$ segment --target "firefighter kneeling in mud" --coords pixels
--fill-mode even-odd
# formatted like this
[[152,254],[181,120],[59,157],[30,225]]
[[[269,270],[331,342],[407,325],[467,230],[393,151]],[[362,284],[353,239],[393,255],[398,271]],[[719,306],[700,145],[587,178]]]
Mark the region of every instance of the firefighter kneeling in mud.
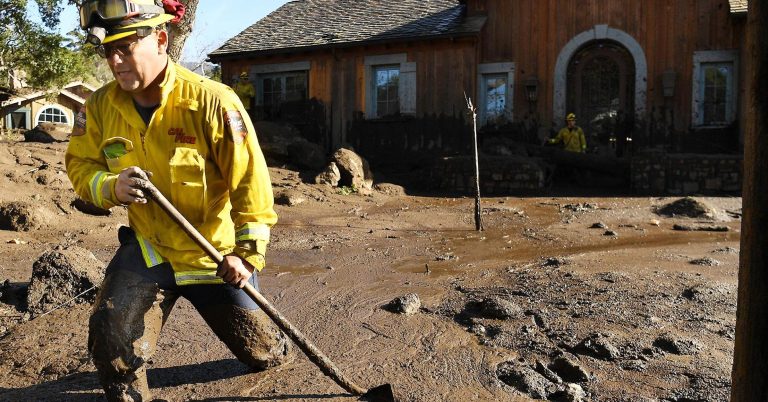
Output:
[[[268,171],[251,122],[236,94],[228,87],[199,76],[171,61],[166,52],[169,43],[168,26],[183,16],[183,5],[175,0],[85,1],[80,7],[81,27],[88,31],[88,40],[106,61],[115,79],[91,95],[77,118],[65,159],[67,172],[77,194],[101,208],[127,207],[129,226],[118,229],[120,245],[107,268],[90,320],[88,346],[109,401],[150,401],[145,366],[154,353],[162,327],[179,296],[189,300],[209,326],[239,360],[254,370],[263,370],[286,362],[290,355],[288,339],[241,289],[247,281],[257,288],[257,271],[262,269],[271,226],[277,221]],[[140,179],[149,179],[226,258],[218,267],[154,202],[148,202],[139,185]]]

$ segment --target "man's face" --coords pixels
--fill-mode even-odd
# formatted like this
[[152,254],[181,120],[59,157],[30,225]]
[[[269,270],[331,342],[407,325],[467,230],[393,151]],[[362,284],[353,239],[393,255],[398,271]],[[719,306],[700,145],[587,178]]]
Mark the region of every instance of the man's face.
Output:
[[575,126],[576,121],[574,120],[567,120],[567,124],[568,128],[574,128]]
[[157,76],[165,67],[166,61],[161,35],[165,35],[158,30],[143,38],[133,35],[105,45],[106,59],[112,73],[122,90],[134,93],[142,91],[150,86]]

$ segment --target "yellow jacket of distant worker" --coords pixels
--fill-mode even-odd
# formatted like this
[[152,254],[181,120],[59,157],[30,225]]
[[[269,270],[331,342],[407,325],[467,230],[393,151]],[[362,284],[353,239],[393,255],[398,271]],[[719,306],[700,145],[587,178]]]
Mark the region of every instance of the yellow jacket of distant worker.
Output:
[[249,82],[245,82],[241,81],[237,83],[233,88],[235,92],[240,98],[243,105],[246,110],[250,110],[251,106],[251,98],[256,97],[256,92],[254,86]]
[[555,138],[551,139],[549,143],[557,143],[562,142],[564,150],[572,152],[585,152],[587,147],[584,132],[580,127],[576,126],[571,130],[567,127],[562,128],[558,133]]
[[[137,166],[152,173],[151,181],[190,222],[224,255],[236,250],[260,271],[264,265],[264,253],[270,234],[270,227],[277,222],[269,174],[252,125],[237,96],[230,88],[197,75],[169,61],[161,87],[162,99],[147,126],[137,112],[130,94],[124,91],[113,81],[92,94],[77,118],[65,159],[68,174],[78,195],[102,208],[110,208],[119,204],[115,196],[116,175],[126,167]],[[131,204],[128,208],[129,223],[136,233],[148,268],[168,260],[172,266],[179,285],[223,282],[215,275],[216,265],[153,201],[146,204]],[[236,241],[258,246],[245,248],[236,246]]]

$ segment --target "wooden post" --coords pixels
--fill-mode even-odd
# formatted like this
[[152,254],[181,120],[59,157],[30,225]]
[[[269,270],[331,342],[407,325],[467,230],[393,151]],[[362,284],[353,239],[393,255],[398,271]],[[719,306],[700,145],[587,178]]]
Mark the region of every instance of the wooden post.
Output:
[[743,178],[743,218],[742,222],[737,315],[732,384],[731,401],[768,401],[768,131],[768,51],[766,22],[768,18],[768,4],[764,1],[754,0],[749,2],[747,19],[745,60],[746,66],[745,93],[746,97]]
[[481,218],[480,185],[479,182],[480,177],[479,168],[479,161],[477,141],[477,118],[476,109],[473,105],[470,98],[466,97],[465,93],[465,97],[473,125],[473,146],[475,170],[475,215],[474,213],[476,231],[482,231],[483,229]]

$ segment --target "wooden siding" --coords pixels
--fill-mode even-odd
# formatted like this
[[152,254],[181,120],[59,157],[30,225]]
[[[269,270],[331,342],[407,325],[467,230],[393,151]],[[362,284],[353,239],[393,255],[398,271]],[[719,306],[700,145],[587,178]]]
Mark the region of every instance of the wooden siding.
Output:
[[[572,38],[599,25],[603,25],[626,32],[639,43],[645,53],[648,70],[646,111],[650,112],[657,106],[672,107],[675,113],[675,128],[682,131],[690,127],[693,56],[694,51],[733,49],[741,49],[744,36],[744,19],[730,15],[728,0],[469,0],[469,13],[484,13],[489,16],[481,38],[480,63],[510,61],[516,63],[517,86],[515,93],[515,105],[525,105],[523,82],[527,76],[536,75],[540,81],[538,112],[545,117],[552,116],[554,85],[553,73],[559,53]],[[661,74],[670,69],[677,73],[675,96],[670,100],[664,100],[661,91]],[[743,95],[739,103],[743,105]]]

